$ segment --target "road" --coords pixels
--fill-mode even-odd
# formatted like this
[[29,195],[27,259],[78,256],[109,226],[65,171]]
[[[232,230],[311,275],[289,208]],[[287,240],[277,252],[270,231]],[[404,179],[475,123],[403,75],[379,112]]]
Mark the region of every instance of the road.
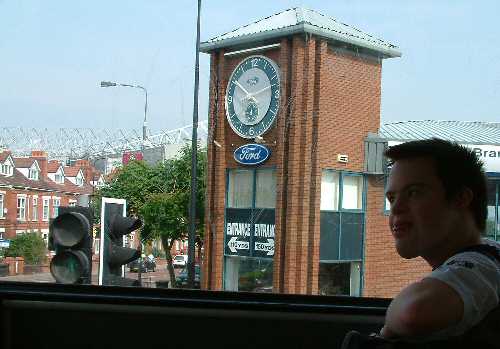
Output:
[[[46,273],[23,274],[12,276],[0,277],[0,281],[9,281],[30,282],[51,283],[56,282],[52,276],[49,272],[44,272]],[[156,287],[156,281],[167,281],[170,279],[166,270],[165,265],[159,265],[155,272],[141,273],[142,287]],[[126,268],[125,277],[132,279],[138,279],[138,273],[128,271],[128,268]],[[92,275],[92,284],[97,285],[97,268],[94,268]],[[176,277],[180,272],[180,269],[175,269],[175,273]]]

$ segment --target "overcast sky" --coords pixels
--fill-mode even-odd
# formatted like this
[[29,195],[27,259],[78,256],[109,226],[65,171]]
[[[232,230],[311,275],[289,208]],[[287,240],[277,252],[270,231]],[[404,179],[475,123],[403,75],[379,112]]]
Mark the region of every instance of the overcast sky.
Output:
[[[0,0],[0,126],[47,127],[141,128],[145,98],[140,90],[129,88],[99,88],[101,79],[147,87],[149,98],[148,120],[153,132],[180,127],[191,123],[193,107],[194,55],[196,31],[196,0],[104,0],[69,1],[65,0]],[[204,0],[202,4],[201,40],[205,40],[292,7],[301,6],[312,9],[388,41],[399,46],[403,54],[401,58],[384,60],[382,74],[382,121],[433,119],[440,120],[500,121],[500,29],[498,25],[500,1],[354,0],[309,1],[265,0],[240,1]],[[200,119],[207,119],[209,60],[207,54],[200,54]]]

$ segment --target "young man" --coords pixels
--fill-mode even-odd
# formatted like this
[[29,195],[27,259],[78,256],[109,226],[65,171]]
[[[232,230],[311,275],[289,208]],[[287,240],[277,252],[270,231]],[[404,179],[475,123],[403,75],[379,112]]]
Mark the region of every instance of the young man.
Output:
[[[381,337],[371,337],[372,347],[367,339],[354,331],[346,336],[343,348],[360,348],[383,347],[383,339],[412,342],[427,342],[458,339],[458,343],[475,343],[478,335],[481,341],[491,341],[491,335],[495,336],[492,347],[500,348],[500,319],[486,322],[485,318],[498,317],[500,282],[499,243],[481,238],[481,233],[485,232],[487,213],[487,193],[486,180],[482,164],[471,150],[457,144],[442,140],[431,139],[404,143],[389,148],[385,154],[390,161],[391,167],[386,193],[390,206],[389,224],[398,254],[407,259],[421,256],[434,270],[422,279],[405,287],[392,301],[387,311],[385,325],[381,331]],[[488,327],[486,331],[476,332],[480,327]]]
[[434,270],[421,280],[406,287],[395,297],[388,308],[385,325],[380,333],[384,338],[441,339],[464,335],[499,305],[500,280],[499,243],[481,238],[481,234],[485,231],[487,214],[487,193],[486,180],[482,165],[473,152],[467,148],[444,140],[433,139],[404,143],[390,148],[385,152],[392,165],[385,194],[390,204],[389,223],[398,254],[407,259],[421,256]]

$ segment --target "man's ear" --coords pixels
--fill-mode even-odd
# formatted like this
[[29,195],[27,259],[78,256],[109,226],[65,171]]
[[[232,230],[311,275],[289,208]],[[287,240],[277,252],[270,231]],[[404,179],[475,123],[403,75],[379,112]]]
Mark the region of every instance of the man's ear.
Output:
[[474,197],[474,193],[471,189],[467,187],[464,187],[456,194],[454,202],[457,208],[466,209],[470,206]]

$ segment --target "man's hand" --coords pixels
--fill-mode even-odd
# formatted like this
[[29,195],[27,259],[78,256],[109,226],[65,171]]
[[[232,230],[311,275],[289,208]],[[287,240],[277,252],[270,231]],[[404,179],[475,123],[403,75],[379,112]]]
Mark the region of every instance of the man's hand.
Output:
[[461,321],[464,309],[463,301],[456,291],[445,283],[439,280],[431,278],[424,278],[422,281],[411,284],[402,290],[392,301],[387,311],[385,325],[380,334],[385,338],[394,338],[399,337],[408,338],[424,336],[456,324]]

